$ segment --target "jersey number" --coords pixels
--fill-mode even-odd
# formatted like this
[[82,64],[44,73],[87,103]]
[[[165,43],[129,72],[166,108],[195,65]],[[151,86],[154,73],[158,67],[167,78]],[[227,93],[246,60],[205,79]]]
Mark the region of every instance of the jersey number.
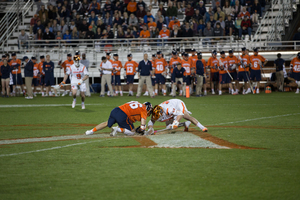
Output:
[[300,70],[300,65],[296,65],[292,68],[294,68],[294,72],[299,72]]
[[127,67],[127,73],[133,73],[133,67]]
[[163,71],[163,65],[156,65],[157,72],[158,71]]
[[256,62],[254,62],[254,68],[257,68],[258,67],[258,63]]
[[77,79],[81,79],[81,74],[78,74],[76,75]]
[[139,107],[140,107],[144,106],[140,103],[135,101],[131,101],[133,102],[130,102],[129,107],[130,105],[131,109],[135,109]]

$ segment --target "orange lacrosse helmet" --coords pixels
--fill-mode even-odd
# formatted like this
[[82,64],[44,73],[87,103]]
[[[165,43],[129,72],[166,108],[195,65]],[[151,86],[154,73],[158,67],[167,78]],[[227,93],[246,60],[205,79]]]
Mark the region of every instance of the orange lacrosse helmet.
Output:
[[155,121],[159,119],[163,114],[163,110],[161,106],[157,105],[155,105],[152,111],[152,118],[151,119]]
[[73,58],[74,61],[80,61],[80,57],[77,55],[76,54]]

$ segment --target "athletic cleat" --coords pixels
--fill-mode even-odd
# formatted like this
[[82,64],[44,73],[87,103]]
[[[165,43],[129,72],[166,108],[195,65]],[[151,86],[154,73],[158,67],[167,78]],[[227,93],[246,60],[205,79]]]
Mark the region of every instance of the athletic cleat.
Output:
[[112,133],[111,131],[110,136],[113,136],[111,137],[116,136],[117,132],[118,126],[116,127],[112,127],[111,130],[112,128]]
[[62,96],[66,96],[67,94],[66,90],[62,95]]
[[74,108],[76,104],[76,101],[73,101],[72,106],[72,108]]
[[85,109],[85,104],[83,104],[81,105],[82,109]]
[[184,125],[185,125],[185,127],[184,131],[187,132],[188,132],[188,129],[191,123],[190,121],[186,121]]
[[88,130],[84,133],[87,135],[92,135],[93,134],[93,130]]
[[149,94],[150,93],[146,92],[142,95],[145,96],[149,96]]
[[256,94],[259,94],[260,92],[258,88],[256,91]]
[[208,132],[208,129],[206,127],[201,130],[204,132]]
[[295,94],[299,94],[299,89],[297,89],[295,93]]
[[237,94],[239,93],[236,92],[232,93],[232,95],[239,95]]
[[212,90],[212,94],[215,94],[214,90],[213,92]]

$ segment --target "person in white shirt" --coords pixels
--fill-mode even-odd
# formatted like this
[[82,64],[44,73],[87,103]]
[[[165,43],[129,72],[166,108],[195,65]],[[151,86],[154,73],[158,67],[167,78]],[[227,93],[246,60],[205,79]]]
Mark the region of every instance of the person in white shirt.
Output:
[[171,99],[153,107],[151,120],[148,123],[148,131],[145,133],[148,135],[154,134],[154,131],[153,126],[155,122],[155,121],[164,122],[166,123],[166,128],[172,130],[170,129],[175,129],[182,125],[178,123],[181,121],[182,118],[189,120],[181,124],[185,127],[185,131],[188,131],[188,126],[192,123],[202,130],[203,132],[207,132],[209,130],[201,124],[198,120],[191,116],[189,115],[192,114],[187,108],[184,102],[178,99]]
[[[111,62],[107,60],[107,58],[103,56],[102,59],[102,63],[100,65],[100,71],[102,72],[101,85],[101,90],[100,97],[104,97],[105,95],[105,84],[107,84],[110,92],[110,94],[113,94],[112,86],[111,81],[111,74],[113,70],[113,68]],[[107,95],[110,96],[112,96],[111,95]]]
[[77,55],[75,55],[73,59],[74,60],[74,64],[66,68],[66,73],[62,82],[61,85],[62,86],[64,85],[66,80],[67,80],[68,76],[70,76],[73,99],[72,108],[74,108],[76,104],[76,97],[77,91],[79,88],[81,97],[82,102],[81,107],[82,105],[82,109],[85,109],[85,104],[84,106],[86,87],[85,82],[84,82],[89,76],[88,72],[85,66],[81,63],[80,62],[80,57]]

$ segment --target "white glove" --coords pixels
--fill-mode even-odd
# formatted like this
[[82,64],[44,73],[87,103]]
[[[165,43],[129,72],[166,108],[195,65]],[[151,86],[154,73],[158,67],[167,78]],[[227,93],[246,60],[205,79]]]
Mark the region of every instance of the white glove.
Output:
[[152,126],[151,128],[148,129],[148,131],[146,131],[144,135],[153,135],[154,134],[154,130]]
[[174,129],[178,128],[179,124],[179,122],[175,120],[171,126],[173,130]]
[[78,85],[80,85],[84,82],[83,81],[81,78],[78,83]]

